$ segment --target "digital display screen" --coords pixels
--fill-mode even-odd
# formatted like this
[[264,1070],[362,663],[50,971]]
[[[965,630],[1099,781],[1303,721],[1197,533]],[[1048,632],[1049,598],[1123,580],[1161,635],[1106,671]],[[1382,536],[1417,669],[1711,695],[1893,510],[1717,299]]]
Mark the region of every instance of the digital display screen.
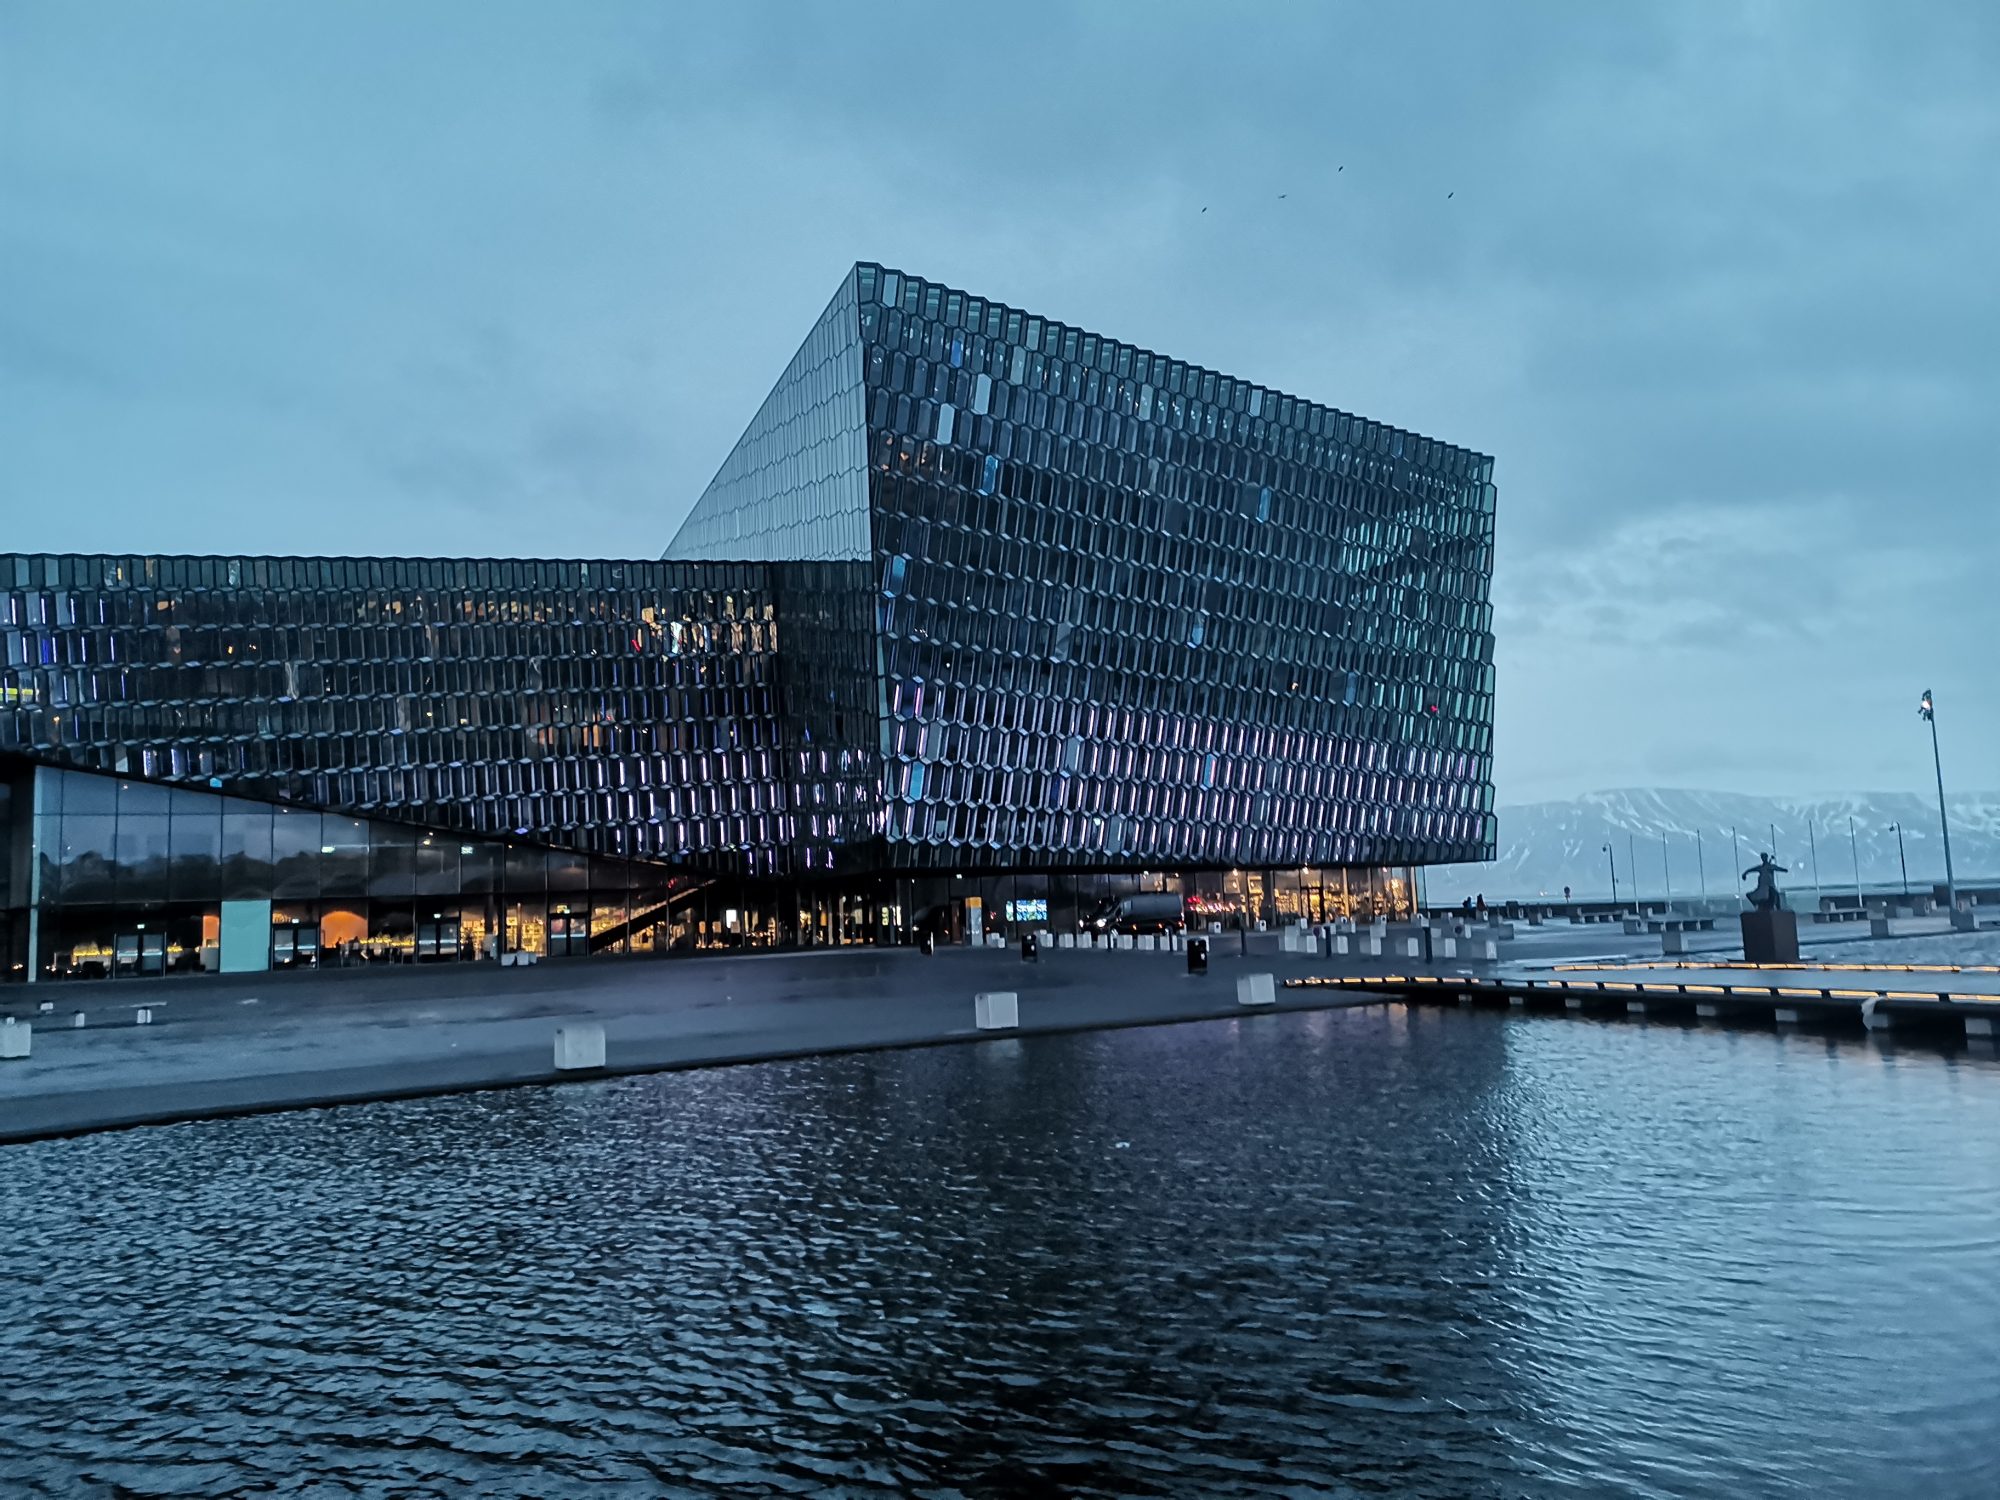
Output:
[[1020,922],[1044,922],[1048,920],[1048,901],[1044,898],[1034,898],[1007,901],[1007,915],[1010,920]]

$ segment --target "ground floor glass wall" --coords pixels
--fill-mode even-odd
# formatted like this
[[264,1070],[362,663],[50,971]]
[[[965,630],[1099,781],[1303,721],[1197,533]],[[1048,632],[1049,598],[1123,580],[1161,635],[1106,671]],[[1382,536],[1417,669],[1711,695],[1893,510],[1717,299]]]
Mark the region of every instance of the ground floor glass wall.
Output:
[[545,960],[910,943],[926,932],[951,942],[1024,931],[1079,932],[1107,904],[1137,893],[1178,894],[1189,925],[1237,928],[1409,915],[1412,887],[1408,869],[1328,869],[862,876],[814,884],[744,880],[360,819],[120,778],[42,767],[15,769],[10,790],[13,845],[0,938],[12,978],[115,978],[210,972],[220,969],[227,912],[268,907],[269,945],[247,965],[283,969],[476,962],[519,953]]

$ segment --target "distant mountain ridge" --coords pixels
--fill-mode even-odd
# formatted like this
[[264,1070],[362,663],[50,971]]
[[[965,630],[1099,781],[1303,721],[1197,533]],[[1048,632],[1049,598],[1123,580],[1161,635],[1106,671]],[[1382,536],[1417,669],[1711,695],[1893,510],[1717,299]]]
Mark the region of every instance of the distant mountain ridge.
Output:
[[[1571,799],[1499,807],[1497,859],[1488,864],[1432,867],[1424,875],[1426,898],[1447,901],[1483,892],[1488,898],[1559,894],[1566,884],[1579,896],[1602,897],[1610,893],[1610,866],[1603,845],[1613,846],[1620,896],[1632,895],[1634,874],[1640,897],[1698,894],[1705,869],[1707,892],[1714,896],[1741,887],[1732,878],[1772,844],[1772,825],[1776,826],[1776,859],[1790,871],[1780,884],[1809,896],[1815,882],[1811,841],[1817,841],[1817,884],[1828,893],[1853,890],[1857,853],[1863,887],[1895,889],[1901,885],[1895,825],[1901,823],[1911,889],[1923,890],[1945,878],[1936,801],[1911,793],[1855,793],[1813,798],[1774,798],[1735,793],[1665,789],[1625,789],[1590,793]],[[1963,792],[1948,797],[1954,869],[1960,880],[2000,880],[2000,792]],[[1736,829],[1736,865],[1732,868],[1731,828]]]

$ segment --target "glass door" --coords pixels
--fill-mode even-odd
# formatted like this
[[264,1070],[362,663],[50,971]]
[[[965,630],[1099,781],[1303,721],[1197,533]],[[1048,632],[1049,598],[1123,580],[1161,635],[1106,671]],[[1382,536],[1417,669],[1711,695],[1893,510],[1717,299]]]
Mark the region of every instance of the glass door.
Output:
[[316,925],[294,924],[274,927],[272,933],[272,963],[274,968],[313,967],[317,960],[319,932]]
[[558,908],[551,911],[548,920],[548,952],[551,957],[587,956],[589,949],[589,910]]
[[166,934],[162,931],[139,931],[116,934],[113,945],[113,977],[128,977],[158,975],[166,973]]
[[460,922],[456,916],[421,921],[416,925],[415,958],[419,961],[450,961],[458,958],[460,939]]

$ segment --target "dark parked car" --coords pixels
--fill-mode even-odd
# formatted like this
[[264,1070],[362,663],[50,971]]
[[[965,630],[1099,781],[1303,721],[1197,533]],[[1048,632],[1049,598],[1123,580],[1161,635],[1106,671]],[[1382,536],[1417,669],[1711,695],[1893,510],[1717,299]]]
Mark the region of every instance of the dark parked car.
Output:
[[1179,893],[1140,893],[1101,902],[1084,923],[1085,931],[1101,933],[1149,934],[1180,932],[1186,928],[1185,900]]

